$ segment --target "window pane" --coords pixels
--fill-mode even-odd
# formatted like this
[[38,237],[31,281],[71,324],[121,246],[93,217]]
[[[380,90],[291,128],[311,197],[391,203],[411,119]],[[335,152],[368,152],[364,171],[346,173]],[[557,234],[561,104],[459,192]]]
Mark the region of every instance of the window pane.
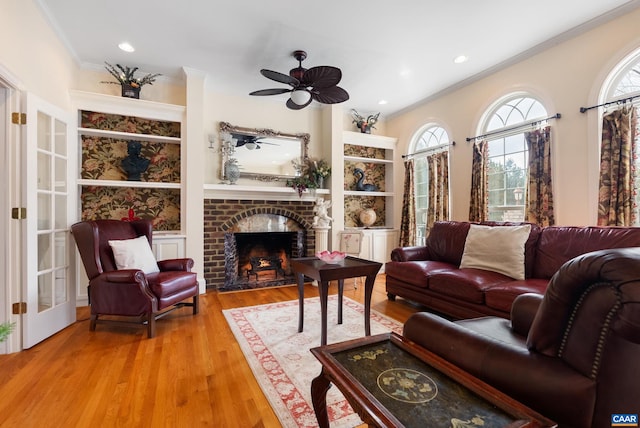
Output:
[[[528,97],[517,97],[509,100],[494,109],[494,113],[488,118],[485,130],[498,133],[495,139],[488,141],[489,158],[488,169],[489,211],[489,219],[496,221],[524,221],[524,196],[526,192],[528,151],[524,135],[530,128],[522,127],[521,133],[517,127],[538,119],[547,117],[546,109],[535,99]],[[499,133],[505,131],[502,138]]]
[[633,93],[640,92],[640,62],[638,62],[625,73],[620,80],[613,93],[612,99],[613,98]]
[[507,153],[521,152],[527,150],[524,134],[519,134],[505,138],[505,148],[504,152]]
[[[430,150],[414,157],[415,196],[416,208],[416,219],[417,237],[416,244],[420,245],[424,243],[425,236],[428,232],[426,228],[427,211],[429,207],[429,174],[427,161],[426,157],[438,151]],[[437,126],[428,126],[416,140],[412,149],[414,153],[425,149],[448,150],[449,140],[448,134],[444,128]]]

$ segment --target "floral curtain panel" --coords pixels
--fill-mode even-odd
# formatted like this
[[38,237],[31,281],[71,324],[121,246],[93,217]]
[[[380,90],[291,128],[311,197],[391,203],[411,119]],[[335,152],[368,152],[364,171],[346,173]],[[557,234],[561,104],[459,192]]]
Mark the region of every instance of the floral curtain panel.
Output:
[[634,182],[635,178],[635,139],[637,135],[637,117],[635,108],[626,107],[603,116],[598,205],[598,226],[631,226],[635,223],[636,211]]
[[429,187],[427,217],[427,230],[430,230],[434,222],[449,219],[449,182],[448,159],[448,151],[443,151],[427,157],[427,163],[429,178]]
[[485,221],[488,216],[488,144],[486,141],[474,142],[473,148],[472,171],[471,193],[470,198],[469,221]]
[[399,246],[413,246],[416,242],[416,229],[415,192],[414,163],[413,159],[409,159],[404,162],[405,168],[405,175],[403,199]]
[[546,128],[524,133],[524,136],[528,146],[529,157],[528,170],[528,186],[525,212],[527,221],[543,226],[550,226],[555,223],[554,218],[552,187],[551,156],[551,148],[550,127],[544,127]]

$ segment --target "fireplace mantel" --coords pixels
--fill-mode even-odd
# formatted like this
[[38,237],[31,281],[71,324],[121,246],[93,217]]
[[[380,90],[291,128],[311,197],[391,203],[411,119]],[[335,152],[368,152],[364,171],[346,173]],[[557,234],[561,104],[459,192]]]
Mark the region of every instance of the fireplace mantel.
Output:
[[[286,187],[264,186],[236,185],[220,184],[204,184],[204,199],[235,199],[250,200],[254,199],[265,200],[312,200],[316,197],[310,192],[306,190],[301,199],[298,195],[292,188]],[[329,195],[329,189],[315,189],[315,195]]]

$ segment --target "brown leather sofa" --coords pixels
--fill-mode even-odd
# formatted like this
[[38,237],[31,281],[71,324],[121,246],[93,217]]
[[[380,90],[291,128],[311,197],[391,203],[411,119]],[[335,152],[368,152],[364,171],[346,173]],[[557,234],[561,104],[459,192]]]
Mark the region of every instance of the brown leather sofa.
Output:
[[[579,255],[596,250],[640,246],[640,228],[628,227],[541,227],[532,224],[530,233],[525,245],[525,279],[517,280],[501,273],[478,269],[459,269],[471,222],[446,221],[435,223],[424,246],[395,248],[391,254],[391,261],[385,264],[386,288],[389,299],[393,300],[398,296],[421,304],[432,310],[454,318],[471,318],[488,315],[509,318],[513,301],[518,296],[525,293],[544,293],[552,276],[567,261]],[[506,223],[486,222],[480,224],[493,226],[520,225],[525,223]]]
[[499,317],[484,317],[453,322],[434,314],[423,312],[412,315],[404,325],[404,336],[461,368],[565,427],[610,427],[613,413],[640,414],[640,268],[640,247],[598,251],[582,255],[568,262],[554,275],[544,296],[526,293],[515,300],[510,320]]
[[[90,330],[95,330],[97,321],[114,321],[98,318],[104,315],[135,317],[140,317],[147,325],[148,338],[155,337],[156,320],[174,309],[184,306],[191,306],[194,316],[199,310],[199,292],[196,273],[190,272],[195,262],[189,258],[157,261],[159,272],[145,274],[141,269],[118,269],[108,240],[126,240],[145,236],[151,246],[152,240],[152,223],[148,220],[139,220],[130,222],[114,220],[82,221],[72,225],[71,229],[89,280],[88,290],[91,313]],[[192,298],[192,303],[183,301]]]

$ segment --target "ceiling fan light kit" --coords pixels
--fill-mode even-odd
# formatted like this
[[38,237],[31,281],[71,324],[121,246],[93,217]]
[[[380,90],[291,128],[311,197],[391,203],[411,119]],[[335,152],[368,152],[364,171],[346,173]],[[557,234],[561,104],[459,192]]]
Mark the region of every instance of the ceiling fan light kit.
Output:
[[298,50],[293,52],[293,57],[299,62],[299,66],[290,70],[289,75],[262,68],[261,74],[271,80],[290,85],[292,88],[276,88],[253,91],[250,95],[258,96],[277,95],[287,93],[292,93],[286,103],[287,108],[296,110],[304,108],[314,100],[320,103],[329,104],[340,103],[349,99],[348,92],[336,85],[341,81],[342,74],[340,68],[329,66],[319,66],[306,69],[302,67],[302,62],[307,56],[305,51]]
[[295,90],[291,92],[291,96],[290,97],[291,101],[297,105],[303,106],[307,104],[311,98],[311,93],[306,90]]

